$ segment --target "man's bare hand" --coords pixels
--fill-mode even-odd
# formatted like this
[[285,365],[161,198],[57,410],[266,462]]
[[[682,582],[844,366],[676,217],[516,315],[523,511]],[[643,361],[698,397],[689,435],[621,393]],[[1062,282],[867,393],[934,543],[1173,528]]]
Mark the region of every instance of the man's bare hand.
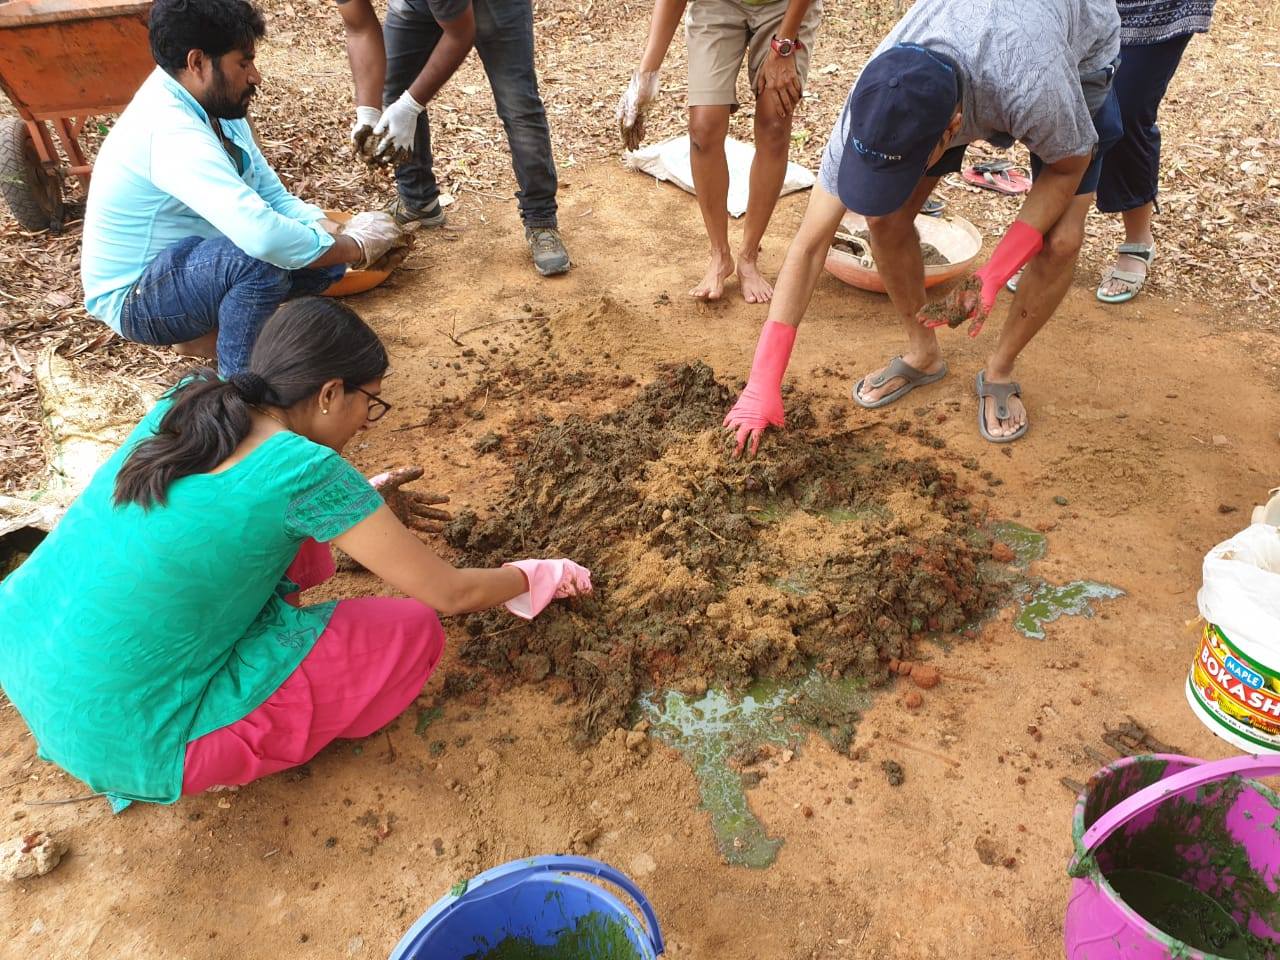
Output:
[[434,493],[421,493],[403,490],[404,485],[420,479],[425,471],[421,466],[395,468],[370,478],[370,483],[381,495],[392,512],[406,527],[425,532],[440,532],[453,517],[449,511],[440,509],[435,505],[448,503],[450,498],[446,495]]
[[782,120],[791,115],[801,99],[802,91],[794,56],[782,57],[771,50],[762,66],[757,81],[757,100],[760,108]]

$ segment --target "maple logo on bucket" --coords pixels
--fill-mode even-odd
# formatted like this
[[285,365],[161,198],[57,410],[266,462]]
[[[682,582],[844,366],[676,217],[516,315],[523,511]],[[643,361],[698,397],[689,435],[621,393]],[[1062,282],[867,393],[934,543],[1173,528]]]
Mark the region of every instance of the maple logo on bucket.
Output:
[[1245,662],[1243,656],[1214,624],[1205,627],[1200,648],[1192,673],[1192,682],[1197,698],[1204,708],[1216,714],[1229,726],[1242,732],[1271,737],[1280,736],[1280,676]]

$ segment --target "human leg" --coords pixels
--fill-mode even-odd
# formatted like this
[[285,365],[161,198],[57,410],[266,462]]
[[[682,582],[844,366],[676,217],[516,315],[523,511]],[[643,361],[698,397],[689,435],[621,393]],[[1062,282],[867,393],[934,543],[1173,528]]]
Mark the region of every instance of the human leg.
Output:
[[688,55],[688,89],[690,160],[696,195],[710,246],[708,269],[702,281],[689,292],[696,299],[717,300],[723,295],[724,281],[733,274],[734,264],[728,241],[728,217],[727,206],[729,175],[724,145],[731,113],[737,109],[736,80],[750,40],[747,16],[742,5],[731,0],[698,0],[689,7],[686,24]]
[[[867,218],[872,254],[907,339],[907,347],[900,356],[902,361],[926,379],[946,370],[935,330],[922,326],[917,317],[926,300],[923,257],[914,221],[921,205],[937,184],[938,175],[927,175],[922,179],[905,204],[895,213],[882,217]],[[908,384],[909,378],[894,370],[891,359],[887,364],[863,378],[855,389],[856,401],[865,406],[873,406]]]
[[120,321],[125,338],[154,345],[189,344],[216,332],[218,368],[224,376],[245,370],[259,328],[290,292],[290,272],[249,256],[224,237],[206,239],[191,237],[179,242],[161,253],[146,270],[124,302]]
[[[992,384],[1012,383],[1015,363],[1021,352],[1053,315],[1069,288],[1083,240],[1085,219],[1094,198],[1090,193],[1076,196],[1058,222],[1045,234],[1043,250],[1026,265],[995,348],[989,358],[984,371],[985,382]],[[1027,422],[1027,411],[1019,396],[1011,396],[1008,401],[1007,417],[1001,418],[996,415],[997,404],[994,399],[984,400],[984,411],[988,432],[995,438],[1007,437],[1021,430]]]
[[689,291],[695,299],[718,300],[723,294],[724,283],[734,271],[734,263],[729,244],[727,202],[729,182],[729,174],[724,145],[728,130],[730,111],[729,106],[696,106],[689,109],[690,160],[696,195],[710,247],[708,268],[701,282]]
[[[1147,249],[1154,245],[1151,223],[1158,183],[1161,136],[1157,121],[1158,109],[1190,39],[1189,34],[1159,44],[1122,46],[1121,65],[1113,84],[1123,124],[1123,135],[1104,157],[1097,190],[1097,206],[1102,213],[1122,212],[1127,244],[1138,244]],[[1120,254],[1098,288],[1100,297],[1115,297],[1141,286],[1149,267],[1146,257]]]
[[[390,0],[383,26],[387,63],[383,105],[394,103],[422,70],[443,33],[423,0]],[[395,176],[400,204],[396,208],[397,220],[404,224],[421,218],[426,226],[436,226],[444,222],[438,209],[439,189],[433,170],[428,113],[425,109],[418,117],[413,156],[396,167]]]
[[513,169],[519,188],[516,194],[522,220],[529,227],[556,227],[558,182],[546,112],[538,87],[535,63],[532,0],[475,0],[476,49],[490,82],[497,111],[505,130],[511,152]]
[[338,602],[327,627],[303,662],[265,702],[240,720],[188,743],[182,793],[196,793],[215,785],[240,785],[307,762],[334,739],[367,737],[403,712],[418,694],[439,661],[445,637],[435,612],[414,600],[386,598],[363,598]]
[[[786,174],[794,109],[781,116],[757,103],[754,122],[754,155],[750,175],[748,205],[745,217],[742,242],[736,261],[742,295],[749,303],[766,302],[772,298],[772,287],[760,273],[757,264],[762,239],[777,203]],[[779,0],[766,6],[750,8],[748,56],[750,86],[758,95],[760,71],[771,50],[771,41],[781,25],[788,6],[787,0]],[[814,39],[821,19],[821,0],[817,0],[809,7],[797,37],[803,45],[791,55],[801,87],[804,87]]]

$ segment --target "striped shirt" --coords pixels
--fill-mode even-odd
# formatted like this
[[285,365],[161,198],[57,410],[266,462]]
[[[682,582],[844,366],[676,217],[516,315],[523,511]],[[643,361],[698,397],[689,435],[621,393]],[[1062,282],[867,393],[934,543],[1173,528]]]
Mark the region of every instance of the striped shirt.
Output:
[[1142,45],[1159,43],[1189,34],[1208,32],[1215,0],[1117,0],[1117,6],[1121,19],[1121,42],[1125,45]]

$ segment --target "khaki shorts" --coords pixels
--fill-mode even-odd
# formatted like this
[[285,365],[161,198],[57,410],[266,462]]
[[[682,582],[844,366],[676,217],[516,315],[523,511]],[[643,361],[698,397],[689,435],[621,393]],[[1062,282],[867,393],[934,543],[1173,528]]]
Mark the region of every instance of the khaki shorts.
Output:
[[[759,5],[750,5],[737,0],[690,0],[686,22],[689,79],[688,106],[713,106],[728,105],[735,111],[738,107],[736,84],[743,57],[747,55],[750,86],[755,91],[758,71],[771,50],[771,41],[787,12],[788,0],[779,0]],[[798,38],[805,46],[793,53],[801,85],[805,82],[814,40],[821,18],[821,0],[814,0],[801,24]]]

